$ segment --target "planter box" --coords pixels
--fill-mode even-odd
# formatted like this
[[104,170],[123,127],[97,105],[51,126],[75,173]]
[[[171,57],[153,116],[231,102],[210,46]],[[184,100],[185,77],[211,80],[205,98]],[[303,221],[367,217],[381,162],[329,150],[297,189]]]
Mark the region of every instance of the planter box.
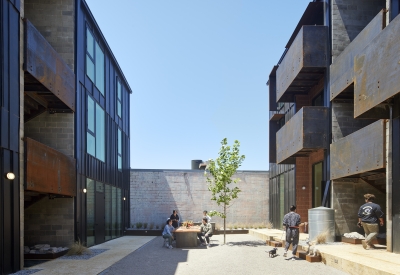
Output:
[[63,256],[70,250],[66,250],[56,253],[36,254],[24,254],[24,259],[27,260],[50,260],[55,259],[59,257]]

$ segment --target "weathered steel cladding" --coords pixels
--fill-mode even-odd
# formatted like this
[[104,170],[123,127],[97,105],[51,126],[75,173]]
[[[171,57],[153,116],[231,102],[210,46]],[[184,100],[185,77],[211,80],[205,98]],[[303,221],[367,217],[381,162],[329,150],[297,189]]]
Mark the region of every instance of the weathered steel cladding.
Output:
[[[77,45],[76,50],[76,85],[77,89],[76,98],[76,119],[75,124],[76,146],[75,154],[77,162],[77,187],[78,191],[86,187],[86,179],[88,178],[118,187],[122,189],[122,193],[126,198],[126,202],[121,202],[123,211],[129,212],[130,157],[129,124],[129,96],[131,90],[108,45],[93,17],[85,1],[76,0],[76,41]],[[103,162],[93,157],[87,153],[86,145],[87,127],[87,99],[89,94],[105,111],[105,138],[106,150],[105,161]],[[102,95],[85,73],[86,47],[86,27],[90,28],[96,40],[104,52],[105,58],[105,82],[104,95]],[[76,237],[86,240],[86,220],[85,197],[82,192],[78,192],[76,199]],[[116,82],[118,76],[123,88],[122,99],[122,117],[118,117],[116,109],[117,103]],[[123,162],[122,172],[118,170],[117,151],[117,144],[118,129],[122,130],[122,144],[123,150],[122,154]],[[129,215],[123,212],[123,227],[129,226]]]
[[[400,65],[398,57],[400,50],[400,16],[396,16],[386,28],[382,30],[364,50],[355,57],[355,61],[354,70],[355,74],[354,97],[354,117],[359,117],[368,111],[377,106],[387,100],[400,92],[400,83],[399,79],[400,71]],[[381,118],[389,118],[389,111],[386,116]]]
[[73,72],[64,61],[61,57],[51,46],[36,28],[26,19],[24,19],[24,23],[25,27],[24,32],[25,39],[24,48],[24,70],[28,72],[38,81],[73,111],[75,111],[75,76]]
[[330,145],[331,153],[331,171],[330,175],[331,179],[337,179],[376,170],[381,169],[386,167],[385,160],[385,141],[386,137],[385,132],[385,120],[379,120],[345,137]]
[[380,33],[385,26],[386,18],[385,19],[386,11],[382,10],[370,22],[357,36],[342,52],[333,62],[330,67],[330,100],[334,99],[354,82],[354,58],[358,53],[362,52],[365,47]]
[[318,80],[323,76],[327,63],[327,47],[328,27],[324,26],[303,26],[296,37],[278,68],[276,72],[276,82],[277,87],[276,92],[277,94],[276,99],[280,102],[293,102],[293,95],[307,93],[311,87],[318,83]]
[[276,163],[277,159],[276,146],[276,134],[279,129],[279,125],[277,121],[269,121],[269,162],[272,163]]
[[76,196],[76,160],[67,156],[48,146],[29,138],[25,138],[25,149],[26,153],[25,172],[25,177],[26,181],[25,186],[25,190],[54,194],[70,196]]
[[276,71],[278,67],[279,66],[274,66],[269,76],[269,82],[268,80],[269,86],[269,110],[272,111],[278,110],[277,109],[278,105],[276,99]]
[[[399,228],[400,222],[400,201],[398,198],[398,194],[400,194],[400,117],[396,117],[393,121],[393,125],[392,154],[393,152],[392,159],[392,219],[393,229],[392,232],[392,245],[394,253],[400,253],[400,232]],[[397,105],[397,109],[399,109],[400,105]]]
[[276,134],[277,148],[277,163],[282,163],[287,159],[291,157],[302,156],[307,155],[311,152],[321,149],[326,149],[328,146],[328,129],[327,125],[328,121],[329,107],[305,106],[298,111]]
[[[20,97],[20,73],[19,69],[20,59],[19,54],[20,44],[19,39],[20,31],[19,14],[20,0],[2,0],[0,3],[0,130],[0,220],[0,274],[9,274],[18,271],[20,267],[20,190],[19,181],[20,177],[19,158],[19,130],[20,116],[19,118],[20,107],[19,103]],[[16,176],[14,180],[8,180],[4,175],[9,172],[13,172]]]

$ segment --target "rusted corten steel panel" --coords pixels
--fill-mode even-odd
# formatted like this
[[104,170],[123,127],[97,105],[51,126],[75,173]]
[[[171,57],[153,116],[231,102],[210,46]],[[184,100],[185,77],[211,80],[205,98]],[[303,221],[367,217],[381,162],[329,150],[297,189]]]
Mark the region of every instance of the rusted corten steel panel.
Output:
[[332,100],[338,96],[342,92],[348,88],[354,81],[354,57],[358,54],[362,52],[364,48],[368,46],[371,42],[382,30],[385,26],[386,20],[385,18],[386,10],[383,10],[372,20],[343,51],[337,58],[335,58],[330,68],[330,100]]
[[[400,18],[398,15],[386,28],[382,30],[378,36],[368,45],[362,53],[358,54],[355,58],[354,70],[355,74],[354,91],[354,118],[360,117],[367,112],[377,113],[372,109],[385,109],[385,106],[377,106],[400,92],[400,83],[399,79],[400,73],[400,61],[399,57],[400,49]],[[386,112],[386,116],[380,118],[385,118],[389,116],[389,112]]]
[[331,172],[330,179],[336,179],[350,176],[385,168],[385,124],[384,120],[379,120],[349,135],[330,145],[331,166],[330,170]]
[[287,159],[291,157],[300,157],[307,156],[312,152],[314,152],[320,149],[327,149],[329,144],[328,141],[328,119],[329,107],[305,106],[298,111],[276,134],[277,159],[277,163],[282,163]]
[[73,111],[75,111],[75,78],[74,73],[40,33],[29,21],[25,19],[24,22],[25,25],[24,70],[28,72],[45,87],[58,98]]
[[76,160],[61,153],[41,143],[29,138],[25,138],[26,160],[25,159],[26,175],[26,179],[25,190],[47,193],[71,196],[76,196]]
[[277,102],[294,102],[294,94],[307,94],[311,87],[317,84],[319,80],[323,77],[327,64],[327,47],[328,27],[324,26],[303,26],[296,37],[278,68],[276,72],[277,98]]
[[269,76],[268,84],[269,88],[269,110],[272,111],[276,111],[278,106],[276,100],[276,71],[278,67],[279,66],[274,66]]

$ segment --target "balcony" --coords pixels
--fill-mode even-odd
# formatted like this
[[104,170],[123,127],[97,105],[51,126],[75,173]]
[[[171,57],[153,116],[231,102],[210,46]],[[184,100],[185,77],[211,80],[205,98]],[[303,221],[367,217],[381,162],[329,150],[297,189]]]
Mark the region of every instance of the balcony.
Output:
[[334,61],[330,67],[330,101],[336,98],[345,99],[353,99],[354,95],[354,57],[365,49],[382,30],[385,26],[386,21],[385,14],[386,14],[383,9],[357,36],[343,51]]
[[379,120],[349,135],[330,145],[331,165],[331,179],[335,179],[352,176],[363,177],[366,173],[377,172],[382,172],[385,168],[385,124],[384,120]]
[[327,59],[328,53],[327,51],[328,27],[324,26],[303,26],[298,33],[283,59],[276,72],[276,96],[277,102],[294,102],[294,96],[300,94],[308,94],[309,90],[318,83],[323,76],[327,65]]
[[76,160],[65,155],[41,143],[29,138],[25,138],[25,148],[26,152],[25,167],[26,175],[25,190],[58,195],[72,196],[76,196]]
[[327,149],[329,144],[328,139],[328,128],[327,124],[328,120],[329,108],[325,107],[308,106],[301,109],[276,133],[277,163],[281,164],[286,162],[288,159],[296,157],[304,157],[320,149]]
[[389,25],[380,32],[362,52],[355,56],[354,67],[355,82],[354,89],[354,118],[389,118],[389,108],[386,102],[400,92],[400,84],[399,80],[400,70],[400,65],[398,57],[400,50],[400,16],[398,16],[391,21]]
[[24,36],[25,41],[24,46],[24,96],[24,110],[25,122],[46,111],[53,113],[61,112],[68,113],[75,111],[75,78],[74,73],[40,33],[26,18],[24,21]]

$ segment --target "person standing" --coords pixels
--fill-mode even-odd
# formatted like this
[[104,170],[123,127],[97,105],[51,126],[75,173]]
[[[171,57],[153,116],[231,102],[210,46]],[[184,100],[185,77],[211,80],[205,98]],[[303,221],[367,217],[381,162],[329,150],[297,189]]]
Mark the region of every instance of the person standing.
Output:
[[177,213],[177,210],[173,210],[173,214],[170,217],[170,218],[172,221],[172,225],[175,229],[179,227],[179,221],[180,221],[179,217]]
[[[207,218],[204,217],[202,221],[202,225],[200,227],[200,233],[197,234],[201,242],[201,245],[206,246],[204,245],[210,246],[210,242],[209,237],[211,237],[213,232],[211,224],[209,223],[208,222]],[[204,239],[203,237],[205,237],[205,241]]]
[[299,239],[299,233],[300,215],[296,213],[296,207],[297,206],[293,205],[290,208],[290,212],[285,215],[283,219],[283,226],[285,226],[286,233],[286,237],[285,248],[283,256],[286,257],[290,244],[294,245],[293,246],[292,254],[293,254],[292,260],[295,260]]
[[[358,227],[363,227],[365,234],[366,239],[362,241],[363,248],[368,250],[374,247],[371,242],[374,240],[379,232],[379,226],[383,226],[384,222],[383,218],[384,214],[381,209],[381,208],[378,204],[374,203],[375,199],[375,195],[371,194],[365,194],[364,196],[365,202],[360,208],[358,212]],[[379,219],[379,225],[378,224]]]

